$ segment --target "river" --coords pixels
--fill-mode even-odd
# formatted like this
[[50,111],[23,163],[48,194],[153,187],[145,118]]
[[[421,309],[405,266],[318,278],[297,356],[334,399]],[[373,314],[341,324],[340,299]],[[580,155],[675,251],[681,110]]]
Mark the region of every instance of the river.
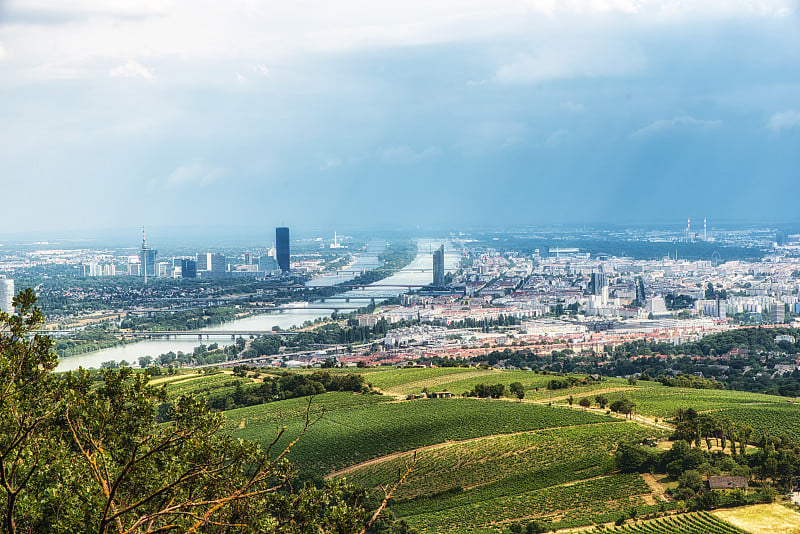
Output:
[[[347,291],[340,296],[350,297],[350,304],[354,308],[366,305],[373,297],[402,294],[408,290],[401,287],[381,287],[389,285],[424,285],[432,282],[432,251],[445,244],[445,270],[451,270],[457,267],[460,257],[448,240],[417,239],[418,254],[410,264],[390,277],[377,282],[371,287]],[[80,368],[99,368],[103,362],[124,360],[137,367],[139,358],[148,355],[154,357],[170,351],[188,353],[200,344],[200,340],[187,337],[182,339],[167,339],[147,340],[84,354],[61,358],[56,371],[66,371]],[[331,311],[300,308],[263,314],[237,320],[201,330],[224,331],[253,330],[269,330],[276,326],[286,329],[329,315]],[[367,253],[356,258],[356,264],[345,270],[350,271],[379,267],[375,253],[380,247],[376,244],[371,244]],[[312,280],[309,285],[329,285],[347,280],[354,276],[348,272]],[[230,335],[218,338],[204,339],[203,343],[217,343],[222,346],[231,344]]]

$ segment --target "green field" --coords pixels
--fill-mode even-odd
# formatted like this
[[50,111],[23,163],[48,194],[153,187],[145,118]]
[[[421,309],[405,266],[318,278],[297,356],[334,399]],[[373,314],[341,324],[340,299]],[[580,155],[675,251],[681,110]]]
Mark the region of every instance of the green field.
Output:
[[[481,524],[486,528],[494,528],[495,524],[528,516],[564,523],[584,522],[597,513],[585,500],[575,501],[575,495],[596,490],[598,499],[604,499],[605,514],[619,506],[644,506],[651,490],[638,475],[633,476],[613,474],[614,464],[611,452],[619,441],[639,440],[654,434],[652,430],[633,423],[611,422],[534,431],[451,443],[417,452],[418,464],[406,483],[400,487],[391,508],[398,515],[424,532],[447,531],[438,525],[445,519],[458,532],[461,528],[459,521],[454,519],[471,513],[488,519]],[[364,466],[344,474],[349,480],[369,488],[390,484],[398,471],[411,463],[411,454],[405,454],[374,464]]]
[[595,520],[612,521],[622,512],[634,507],[644,512],[650,510],[646,504],[645,496],[649,496],[651,491],[639,474],[618,474],[584,480],[571,484],[559,485],[486,500],[476,505],[470,504],[404,517],[412,526],[424,532],[497,532],[507,523],[521,519],[536,519],[553,523],[555,528],[590,524]]
[[637,404],[636,412],[640,414],[660,417],[664,418],[672,416],[678,409],[692,407],[699,411],[713,410],[736,407],[741,405],[758,406],[770,405],[783,400],[779,397],[755,393],[721,390],[688,389],[663,386],[653,381],[644,386],[638,385],[623,392],[612,392],[604,395],[611,401],[626,396]]
[[449,368],[412,368],[406,369],[402,368],[381,370],[365,375],[366,381],[376,387],[384,390],[388,390],[396,388],[421,380],[429,380],[444,376],[450,379],[464,373],[473,373],[477,370],[473,368],[464,368],[453,367]]
[[[675,507],[675,503],[661,501],[651,479],[615,471],[613,453],[618,443],[652,436],[665,437],[670,433],[603,413],[564,407],[568,398],[581,399],[601,394],[611,401],[626,395],[637,404],[636,414],[667,419],[679,408],[713,412],[753,426],[756,435],[763,431],[800,438],[800,405],[772,396],[732,391],[671,388],[652,381],[640,381],[634,385],[622,379],[606,378],[556,390],[546,390],[548,381],[562,377],[531,372],[468,368],[365,369],[365,380],[386,394],[374,395],[334,392],[315,396],[310,405],[306,397],[225,411],[225,429],[234,436],[269,444],[285,426],[285,433],[276,445],[282,448],[302,431],[307,410],[314,422],[288,455],[298,465],[300,477],[320,482],[325,475],[343,476],[377,496],[410,464],[416,452],[417,466],[389,503],[392,511],[422,533],[500,533],[513,522],[537,519],[552,528],[567,528],[612,522],[635,508],[640,517]],[[720,534],[740,532],[718,519],[702,514],[688,514],[622,526],[620,532],[716,532]],[[400,400],[410,393],[447,390],[459,395],[481,384],[507,384],[522,382],[526,392],[524,401],[467,398]],[[170,394],[224,392],[235,378],[227,374],[174,378],[164,383]],[[333,372],[362,372],[354,369],[337,369]]]
[[[317,397],[314,402],[317,406],[325,406],[327,410],[296,446],[290,457],[318,476],[377,457],[454,440],[472,439],[484,436],[617,420],[606,416],[560,408],[549,408],[535,404],[473,399],[427,399],[411,401],[386,402],[379,396],[348,395],[358,404],[362,398],[372,400],[353,407],[343,407],[341,394],[328,393]],[[277,413],[294,414],[294,418],[281,418],[287,429],[287,437],[279,443],[288,443],[288,436],[296,435],[302,429],[302,419],[297,417],[300,398],[226,412],[227,423],[234,436],[267,443],[274,439],[275,432],[274,421],[279,419]],[[272,425],[263,424],[267,418]]]
[[776,437],[786,434],[796,443],[800,443],[800,406],[794,403],[790,404],[784,401],[779,403],[764,405],[752,405],[742,404],[732,408],[724,409],[714,413],[722,417],[726,417],[737,422],[749,425],[754,429],[754,435],[759,436],[766,433]]
[[[613,459],[610,452],[619,441],[640,440],[653,434],[651,430],[634,423],[615,422],[602,424],[583,425],[480,438],[472,440],[446,443],[419,453],[417,466],[412,476],[400,489],[397,496],[401,501],[444,492],[460,491],[483,492],[490,485],[502,481],[502,489],[492,488],[493,496],[499,491],[511,494],[523,489],[536,489],[573,480],[580,471],[579,479],[609,473],[613,468]],[[411,452],[381,462],[356,469],[345,474],[348,479],[365,487],[372,488],[392,482],[397,472],[411,461]],[[462,501],[465,493],[461,493],[458,499]],[[412,510],[407,504],[403,509]]]

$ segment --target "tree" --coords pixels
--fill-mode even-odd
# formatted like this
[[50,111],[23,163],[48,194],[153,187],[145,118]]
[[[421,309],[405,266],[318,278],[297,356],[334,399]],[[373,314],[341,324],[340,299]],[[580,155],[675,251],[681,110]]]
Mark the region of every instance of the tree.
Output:
[[524,386],[519,382],[514,382],[509,385],[509,389],[512,395],[514,395],[520,400],[524,399],[525,393]]
[[694,470],[688,470],[681,475],[678,479],[679,488],[686,488],[690,490],[695,493],[701,489],[703,481],[702,477],[698,471]]
[[51,372],[57,366],[57,359],[50,350],[51,342],[50,338],[36,334],[30,342],[25,337],[44,321],[40,311],[35,307],[36,297],[31,289],[26,289],[13,298],[13,306],[20,311],[15,316],[0,311],[0,382],[3,386],[0,390],[0,492],[4,531],[11,534],[17,532],[17,520],[23,513],[18,508],[19,501],[27,496],[28,488],[41,483],[42,468],[57,461],[61,448],[40,438],[40,430],[54,423],[57,409],[53,393],[55,384]]
[[647,472],[655,460],[655,454],[634,443],[620,443],[615,454],[615,460],[617,468],[624,472]]
[[[149,375],[129,368],[102,370],[98,376],[82,370],[57,377],[52,374],[57,362],[48,337],[30,334],[43,321],[32,290],[26,290],[13,299],[20,315],[0,314],[0,447],[0,531],[12,534],[19,532],[94,532],[98,533],[213,532],[362,532],[365,526],[364,493],[341,481],[319,488],[309,485],[289,491],[296,470],[285,458],[291,448],[313,423],[307,410],[305,429],[284,448],[274,447],[286,430],[279,430],[272,444],[263,451],[258,444],[236,440],[221,432],[222,416],[209,411],[204,401],[187,396],[167,400],[164,390],[148,384]],[[156,416],[163,413],[168,421],[160,423]]]
[[584,397],[579,401],[579,405],[584,408],[587,408],[591,406],[591,401],[586,397]]
[[610,407],[611,411],[629,416],[632,414],[636,406],[637,405],[626,396],[611,403]]

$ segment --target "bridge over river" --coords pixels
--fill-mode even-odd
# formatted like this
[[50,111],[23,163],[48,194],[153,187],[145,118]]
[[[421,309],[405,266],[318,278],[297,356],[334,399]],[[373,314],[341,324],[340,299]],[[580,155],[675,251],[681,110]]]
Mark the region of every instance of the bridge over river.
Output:
[[[276,331],[272,330],[189,330],[185,331],[179,330],[160,330],[158,331],[124,331],[115,334],[123,338],[161,339],[176,339],[184,337],[191,337],[199,339],[222,338],[229,338],[234,340],[238,337],[256,337],[265,335],[286,336],[292,336],[302,332],[280,330]],[[56,336],[60,334],[75,333],[71,331],[46,330],[40,330],[35,333],[39,334],[52,335]]]

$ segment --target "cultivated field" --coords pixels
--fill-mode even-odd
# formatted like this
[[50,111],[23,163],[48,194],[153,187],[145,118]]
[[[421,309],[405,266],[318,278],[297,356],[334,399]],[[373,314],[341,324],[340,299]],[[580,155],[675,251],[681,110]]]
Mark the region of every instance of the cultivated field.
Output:
[[[778,397],[730,391],[671,388],[655,382],[639,381],[635,386],[622,379],[585,380],[567,389],[547,390],[549,380],[564,378],[531,372],[467,368],[407,369],[365,369],[365,380],[386,394],[366,395],[343,392],[324,393],[311,399],[299,398],[225,411],[225,429],[234,435],[268,444],[285,428],[275,447],[282,448],[302,432],[307,413],[312,423],[288,456],[299,465],[301,477],[321,482],[324,477],[344,477],[380,496],[379,487],[390,485],[417,456],[416,467],[389,504],[392,511],[422,533],[500,533],[513,522],[535,520],[547,523],[550,528],[567,528],[612,522],[635,509],[639,517],[676,507],[663,494],[664,489],[638,474],[623,474],[614,470],[613,451],[620,442],[667,436],[670,432],[597,411],[594,396],[602,393],[610,402],[625,395],[637,404],[636,414],[667,419],[680,407],[713,412],[753,426],[756,432],[787,433],[797,438],[800,426],[800,406]],[[734,533],[743,531],[715,516],[700,513],[673,516],[616,527],[616,531],[661,533],[694,532]],[[525,389],[525,400],[460,398],[404,400],[406,395],[423,391],[451,391],[458,396],[480,384],[508,384],[520,381]],[[169,394],[223,392],[235,387],[231,374],[180,376],[163,381]],[[585,396],[592,401],[592,410],[577,409],[577,402]],[[361,369],[334,369],[333,373],[361,373]],[[564,406],[572,395],[575,407]]]

